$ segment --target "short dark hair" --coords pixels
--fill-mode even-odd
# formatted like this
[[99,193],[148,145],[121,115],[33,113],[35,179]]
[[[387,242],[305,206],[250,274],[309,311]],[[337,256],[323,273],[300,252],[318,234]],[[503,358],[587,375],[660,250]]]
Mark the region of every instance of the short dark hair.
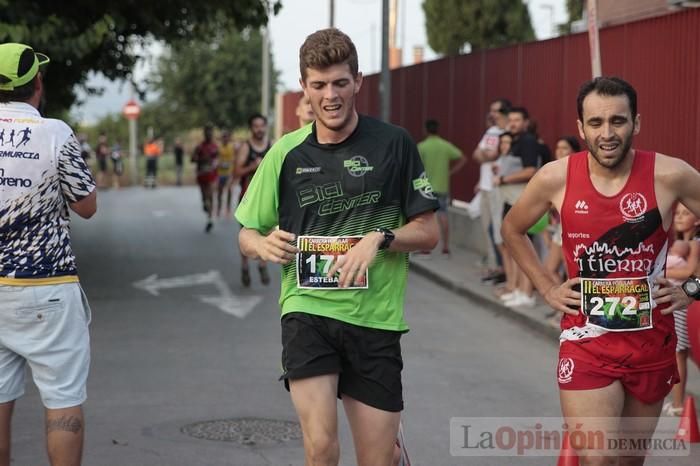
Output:
[[499,136],[499,143],[501,138],[502,139],[504,137],[509,137],[514,138],[514,134],[507,131],[502,133]]
[[637,94],[634,88],[626,81],[618,77],[597,77],[592,80],[586,82],[580,87],[577,99],[577,109],[579,121],[583,121],[583,102],[588,95],[593,92],[603,96],[617,96],[626,95],[628,100],[633,120],[637,115]]
[[305,81],[308,68],[320,70],[339,64],[348,64],[353,77],[358,76],[358,58],[356,48],[353,42],[346,34],[335,28],[328,28],[317,31],[308,36],[300,48],[299,59],[301,76],[303,81]]
[[513,113],[520,113],[523,117],[525,119],[529,119],[529,113],[525,107],[520,106],[514,106],[509,109],[508,114]]
[[431,134],[435,134],[438,132],[439,126],[439,122],[435,119],[427,119],[425,123],[425,128],[427,132]]
[[17,102],[26,102],[31,99],[35,92],[35,85],[38,75],[29,82],[10,91],[0,91],[0,103]]
[[248,124],[249,128],[252,127],[254,120],[258,119],[262,119],[265,124],[269,123],[268,122],[267,117],[266,117],[260,113],[253,113],[248,119]]
[[573,152],[580,152],[581,149],[580,144],[578,140],[575,136],[562,136],[557,140],[557,144],[560,141],[564,141],[569,144],[570,147],[572,148]]
[[499,113],[503,115],[507,115],[512,106],[512,103],[507,99],[503,98],[499,98],[492,101],[491,104],[496,103],[500,105]]

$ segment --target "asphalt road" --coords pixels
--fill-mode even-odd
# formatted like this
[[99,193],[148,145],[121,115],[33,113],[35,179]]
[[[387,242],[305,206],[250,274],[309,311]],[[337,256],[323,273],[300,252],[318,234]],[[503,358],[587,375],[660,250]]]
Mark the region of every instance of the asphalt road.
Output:
[[[279,270],[272,268],[273,284],[263,287],[254,268],[252,289],[241,288],[237,247],[237,224],[231,220],[219,220],[210,234],[204,233],[205,218],[195,188],[159,188],[155,190],[135,189],[99,192],[99,213],[89,221],[73,219],[73,237],[82,283],[92,304],[92,365],[85,408],[87,432],[84,464],[92,466],[223,466],[304,465],[300,439],[268,445],[249,437],[241,443],[195,438],[182,430],[199,422],[248,418],[288,422],[296,419],[288,394],[278,381],[280,356],[278,296]],[[412,330],[403,338],[405,406],[403,418],[413,465],[555,465],[558,458],[479,457],[463,458],[450,456],[450,419],[454,417],[556,417],[559,411],[554,369],[557,361],[557,344],[502,316],[498,316],[413,274],[410,278],[405,311]],[[13,465],[46,465],[43,443],[42,407],[32,383],[23,399],[18,401],[13,427]],[[354,455],[347,423],[341,416],[342,465],[354,465]],[[691,458],[656,458],[647,464],[698,465],[698,449]]]

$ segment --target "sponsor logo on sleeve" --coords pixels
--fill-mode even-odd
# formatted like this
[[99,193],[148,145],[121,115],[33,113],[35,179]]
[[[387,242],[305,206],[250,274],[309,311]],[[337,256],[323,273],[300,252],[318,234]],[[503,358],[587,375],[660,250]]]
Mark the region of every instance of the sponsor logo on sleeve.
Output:
[[420,177],[413,180],[412,181],[414,191],[418,191],[424,198],[433,200],[437,197],[434,195],[432,186],[425,172],[423,172]]

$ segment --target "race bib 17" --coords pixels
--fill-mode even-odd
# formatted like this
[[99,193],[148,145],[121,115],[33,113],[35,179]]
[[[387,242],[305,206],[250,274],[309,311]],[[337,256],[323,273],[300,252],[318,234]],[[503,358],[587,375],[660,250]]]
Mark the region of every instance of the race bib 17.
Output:
[[[327,274],[339,257],[345,254],[362,239],[362,236],[343,236],[335,237],[313,236],[299,236],[297,240],[298,251],[296,260],[297,282],[298,288],[307,289],[315,289],[334,290],[339,289],[338,284],[339,272],[329,278]],[[342,289],[368,289],[368,271],[363,276],[349,287]]]
[[652,304],[650,284],[647,277],[640,278],[600,279],[581,278],[581,306],[589,324],[611,331],[634,331],[652,328]]

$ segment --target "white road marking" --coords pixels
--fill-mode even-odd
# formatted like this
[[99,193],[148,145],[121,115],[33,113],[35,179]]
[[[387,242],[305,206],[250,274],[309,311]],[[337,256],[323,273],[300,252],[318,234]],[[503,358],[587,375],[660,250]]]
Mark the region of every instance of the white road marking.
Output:
[[213,285],[218,291],[218,295],[200,295],[196,297],[202,302],[216,307],[223,312],[242,319],[248,315],[261,301],[262,297],[257,295],[237,296],[233,293],[218,270],[212,270],[208,272],[168,278],[158,278],[157,274],[151,275],[144,279],[133,283],[134,287],[145,291],[155,296],[159,296],[161,290],[203,285]]

